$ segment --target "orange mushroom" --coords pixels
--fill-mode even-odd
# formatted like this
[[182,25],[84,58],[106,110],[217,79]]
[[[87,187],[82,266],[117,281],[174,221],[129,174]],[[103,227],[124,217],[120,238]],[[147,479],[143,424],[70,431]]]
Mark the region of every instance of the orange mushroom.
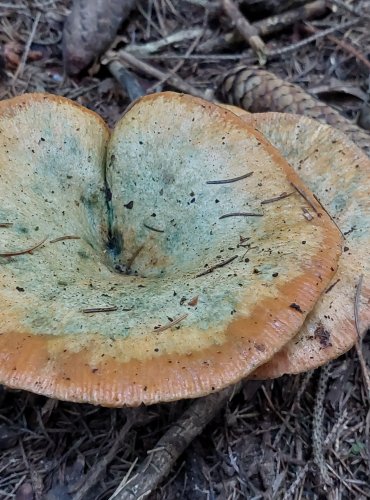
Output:
[[[340,253],[341,236],[337,228],[285,160],[263,136],[232,113],[198,98],[172,93],[149,95],[135,103],[118,123],[110,138],[107,128],[98,116],[63,98],[32,94],[0,103],[0,220],[13,225],[1,228],[0,267],[0,383],[61,399],[113,406],[133,405],[201,396],[240,380],[269,358],[297,333],[305,318],[334,275]],[[271,205],[263,202],[292,189],[294,194]],[[313,214],[308,221],[305,212]]]

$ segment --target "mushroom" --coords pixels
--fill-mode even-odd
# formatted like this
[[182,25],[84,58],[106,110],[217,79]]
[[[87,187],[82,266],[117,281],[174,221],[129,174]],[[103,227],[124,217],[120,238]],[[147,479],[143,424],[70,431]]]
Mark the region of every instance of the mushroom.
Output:
[[[1,228],[0,269],[0,383],[57,398],[111,406],[132,406],[204,395],[242,379],[275,353],[297,333],[307,315],[334,275],[341,249],[341,235],[331,220],[276,149],[258,132],[230,112],[200,99],[173,93],[162,93],[141,98],[125,113],[110,137],[106,126],[98,116],[66,99],[38,94],[19,97],[0,103],[0,219],[13,225]],[[294,194],[271,205],[262,202],[289,190]],[[309,222],[304,212],[313,212]]]
[[[236,113],[249,124],[261,131],[289,162],[327,210],[344,235],[344,250],[340,258],[337,272],[305,322],[298,335],[288,343],[268,362],[253,373],[253,377],[261,379],[278,377],[284,374],[298,373],[316,368],[348,351],[355,343],[359,336],[363,335],[370,327],[370,259],[369,255],[370,241],[370,159],[342,133],[331,127],[302,116],[282,113],[270,113],[252,114],[236,109]],[[356,288],[362,275],[363,281],[359,297],[359,321],[357,329],[355,322],[355,302]]]

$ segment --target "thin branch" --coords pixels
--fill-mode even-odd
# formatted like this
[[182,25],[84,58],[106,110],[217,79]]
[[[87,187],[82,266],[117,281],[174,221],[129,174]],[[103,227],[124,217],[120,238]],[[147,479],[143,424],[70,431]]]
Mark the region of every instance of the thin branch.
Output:
[[341,0],[328,0],[328,3],[333,4],[363,19],[363,18],[370,19],[370,16],[363,11],[356,8],[351,5],[347,4],[349,3]]
[[[353,56],[356,60],[360,62],[370,71],[370,61],[366,57],[366,56],[348,42],[347,43],[344,39],[340,39],[333,35],[327,35],[327,38],[338,46],[346,52]],[[306,23],[304,26],[305,30],[311,33],[320,33],[320,31],[316,28],[310,24]]]
[[25,47],[20,64],[19,64],[13,77],[13,81],[12,84],[14,88],[14,86],[18,78],[18,77],[22,76],[24,69],[28,56],[31,46],[35,36],[36,32],[41,16],[41,12],[38,12],[35,17],[31,31],[26,44]]
[[236,255],[232,257],[217,264],[196,275],[196,277],[200,277],[211,273],[216,269],[223,267],[235,260],[238,256],[239,255]]
[[145,223],[144,222],[143,226],[149,230],[160,233],[164,233],[164,230],[159,229],[151,226]]
[[243,15],[233,0],[222,0],[222,5],[225,12],[230,18],[237,29],[256,54],[258,58],[260,65],[264,65],[267,59],[266,54],[267,51],[266,46],[262,39],[260,37],[256,28],[248,22],[248,21]]
[[328,293],[341,281],[339,277],[337,280],[326,289],[324,293],[326,294]]
[[110,72],[114,77],[123,89],[129,98],[131,102],[145,95],[146,92],[135,75],[126,68],[119,60],[114,60],[108,63],[108,68]]
[[323,15],[327,11],[326,0],[317,0],[312,2],[311,2],[293,9],[291,9],[280,14],[274,15],[256,22],[253,25],[261,36],[271,35],[283,30],[297,22]]
[[152,492],[169,473],[176,461],[194,439],[225,405],[233,396],[239,392],[241,385],[240,383],[235,386],[225,389],[222,391],[193,401],[189,407],[167,432],[161,437],[154,449],[148,452],[148,456],[139,467],[135,475],[120,486],[110,498],[110,500],[134,500],[143,499]]
[[186,313],[176,318],[165,325],[160,327],[156,328],[153,329],[154,332],[159,333],[171,328],[172,327],[178,324],[182,321],[188,317],[188,313]]
[[185,93],[200,97],[205,98],[205,93],[197,89],[182,79],[177,75],[168,76],[168,74],[140,60],[133,55],[123,50],[117,51],[109,51],[102,60],[102,64],[108,64],[113,60],[117,59],[143,73],[159,80],[164,80],[168,79],[170,85]]
[[47,238],[47,237],[42,240],[36,244],[31,247],[22,250],[5,252],[0,253],[0,257],[10,257],[22,255],[30,253],[41,246],[46,242]]
[[78,236],[68,235],[60,237],[59,237],[52,240],[51,239],[49,243],[54,243],[66,240],[78,240],[82,239]]
[[86,314],[91,314],[95,313],[108,312],[116,311],[118,310],[117,306],[109,306],[107,307],[99,307],[83,309],[82,312]]
[[137,56],[146,55],[154,53],[166,47],[175,43],[182,42],[187,40],[194,39],[204,34],[204,28],[192,28],[190,29],[185,29],[175,32],[160,39],[155,41],[140,45],[132,44],[126,46],[124,50]]
[[356,18],[336,25],[313,35],[299,42],[290,45],[286,47],[280,48],[273,51],[268,51],[268,59],[285,55],[289,53],[294,52],[312,42],[314,42],[334,32],[342,29],[346,29],[354,26],[360,23],[360,18]]
[[219,217],[220,220],[223,219],[231,217],[261,217],[265,214],[258,213],[242,212],[234,212],[226,214],[225,214]]
[[[326,207],[322,204],[319,198],[313,193],[313,196],[317,202],[335,225],[343,238],[344,239],[346,239],[345,235],[340,227],[333,217],[329,212]],[[318,214],[319,216],[321,215],[319,214]]]
[[285,192],[278,196],[265,200],[261,201],[261,205],[263,205],[273,203],[279,201],[288,197],[292,195],[293,193],[294,192],[287,193]]
[[238,177],[227,179],[222,180],[206,181],[206,184],[224,184],[233,183],[244,179],[250,177],[253,173],[253,171],[252,171]]
[[[153,91],[158,86],[162,85],[172,77],[174,77],[184,64],[186,60],[180,60],[175,66],[174,68],[167,73],[166,78],[161,79],[155,84],[150,87],[147,91],[149,93]],[[204,18],[203,27],[199,30],[201,30],[190,45],[186,51],[185,56],[189,55],[195,50],[199,43],[199,42],[203,35],[205,35],[208,16],[206,15]]]
[[318,213],[318,211],[316,207],[312,201],[309,198],[304,191],[297,186],[292,182],[289,183],[296,189],[296,190],[301,196],[310,206],[314,211],[317,215]]

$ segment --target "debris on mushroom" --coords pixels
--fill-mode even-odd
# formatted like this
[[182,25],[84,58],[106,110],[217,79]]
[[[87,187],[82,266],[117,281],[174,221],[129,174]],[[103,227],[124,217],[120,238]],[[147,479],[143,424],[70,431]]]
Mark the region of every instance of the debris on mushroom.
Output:
[[[276,149],[258,132],[230,112],[205,101],[182,94],[166,93],[143,97],[128,110],[109,137],[108,129],[98,116],[65,99],[39,94],[23,96],[0,103],[0,197],[0,220],[11,220],[13,225],[2,232],[1,253],[16,248],[28,248],[43,235],[59,244],[45,244],[32,253],[0,257],[0,383],[57,398],[113,406],[130,406],[204,395],[240,380],[272,356],[297,333],[322,292],[330,286],[341,251],[341,234],[331,219]],[[268,205],[260,203],[292,191],[292,183],[305,194],[306,199],[297,191]],[[303,216],[301,208],[313,205],[317,211],[309,223]],[[210,184],[212,180],[229,180],[234,182]],[[221,216],[240,213],[261,216]],[[62,237],[73,234],[80,239]]]

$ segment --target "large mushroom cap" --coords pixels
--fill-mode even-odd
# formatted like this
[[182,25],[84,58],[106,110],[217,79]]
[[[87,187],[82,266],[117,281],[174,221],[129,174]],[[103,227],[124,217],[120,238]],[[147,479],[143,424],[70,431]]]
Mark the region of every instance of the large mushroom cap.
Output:
[[[14,223],[1,229],[0,268],[0,382],[66,400],[83,401],[111,406],[134,405],[203,395],[239,380],[268,359],[294,335],[335,272],[342,236],[289,166],[260,133],[255,131],[230,112],[191,96],[167,93],[142,98],[124,115],[109,141],[106,128],[98,117],[64,99],[31,95],[0,103],[0,223]],[[16,250],[31,248],[48,236],[48,240],[30,253]],[[293,194],[272,204],[268,201],[284,192]]]
[[304,181],[327,209],[345,236],[344,251],[339,261],[338,271],[313,310],[308,316],[298,335],[292,340],[266,364],[261,367],[252,375],[260,379],[277,377],[287,373],[297,373],[315,368],[344,353],[354,345],[357,335],[354,312],[356,289],[362,275],[364,280],[361,289],[359,307],[359,334],[363,334],[370,326],[370,159],[339,131],[302,116],[276,113],[246,114],[241,116],[245,121],[258,128],[283,155],[296,170]]

